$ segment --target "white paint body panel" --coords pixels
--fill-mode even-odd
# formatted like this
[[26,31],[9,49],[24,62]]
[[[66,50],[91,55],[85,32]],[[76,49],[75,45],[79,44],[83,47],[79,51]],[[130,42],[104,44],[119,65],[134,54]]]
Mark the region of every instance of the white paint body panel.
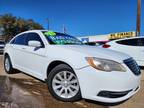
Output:
[[[106,43],[111,46],[107,49],[109,49],[121,52],[125,53],[129,55],[135,59],[139,66],[144,66],[144,46],[134,46],[124,45],[116,43],[116,42],[120,40],[116,40]],[[119,39],[122,40],[127,40],[131,38],[126,38],[128,39]],[[144,38],[144,37],[140,37],[143,38]]]

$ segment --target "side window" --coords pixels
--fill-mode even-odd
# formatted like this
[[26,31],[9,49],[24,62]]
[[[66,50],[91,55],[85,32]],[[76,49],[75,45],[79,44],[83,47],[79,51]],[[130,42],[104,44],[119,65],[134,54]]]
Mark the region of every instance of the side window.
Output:
[[144,46],[144,38],[140,39],[142,40],[142,46]]
[[144,38],[139,38],[139,46],[144,46]]
[[25,45],[25,41],[27,34],[26,33],[18,36],[13,40],[12,40],[10,44],[23,45]]
[[41,42],[41,43],[44,48],[44,44],[42,40],[38,34],[36,33],[28,33],[26,40],[26,45],[28,45],[28,42],[31,41],[37,41]]
[[10,43],[10,44],[14,44],[15,40],[15,37]]
[[139,42],[138,43],[138,39],[130,39],[126,40],[121,40],[116,42],[116,43],[124,45],[134,46],[138,46]]

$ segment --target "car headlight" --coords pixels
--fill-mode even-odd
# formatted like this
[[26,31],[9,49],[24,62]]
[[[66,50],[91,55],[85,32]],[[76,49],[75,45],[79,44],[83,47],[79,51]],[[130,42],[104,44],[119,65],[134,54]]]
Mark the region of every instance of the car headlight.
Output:
[[119,63],[111,60],[103,59],[92,57],[86,57],[86,59],[90,66],[91,66],[96,69],[108,72],[115,71],[127,72],[126,71],[126,70],[124,66],[123,66]]

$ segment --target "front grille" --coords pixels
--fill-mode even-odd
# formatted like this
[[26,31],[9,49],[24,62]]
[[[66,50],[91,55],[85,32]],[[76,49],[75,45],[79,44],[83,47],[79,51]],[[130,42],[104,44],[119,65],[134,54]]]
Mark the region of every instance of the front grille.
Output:
[[140,69],[138,65],[134,59],[133,58],[129,58],[129,59],[124,60],[124,62],[132,72],[136,75],[140,75],[141,73]]

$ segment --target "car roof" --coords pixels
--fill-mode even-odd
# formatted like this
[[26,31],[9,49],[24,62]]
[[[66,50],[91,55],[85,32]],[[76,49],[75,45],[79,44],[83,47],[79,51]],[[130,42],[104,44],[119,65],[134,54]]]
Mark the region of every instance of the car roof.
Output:
[[25,31],[18,34],[15,36],[18,36],[25,33],[35,32],[35,33],[47,31],[49,30],[27,30],[29,31]]
[[25,33],[34,32],[40,32],[47,31],[49,30],[29,30],[21,33]]

